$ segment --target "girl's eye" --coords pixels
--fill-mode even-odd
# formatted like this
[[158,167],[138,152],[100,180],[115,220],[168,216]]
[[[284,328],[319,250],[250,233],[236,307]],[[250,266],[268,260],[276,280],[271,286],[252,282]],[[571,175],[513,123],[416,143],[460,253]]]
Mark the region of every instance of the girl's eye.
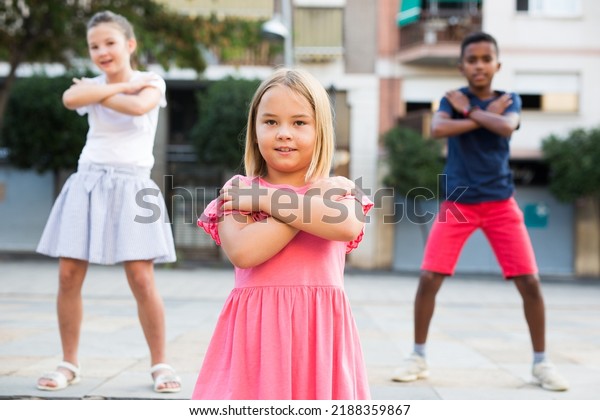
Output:
[[276,124],[275,120],[268,120],[264,122],[268,125],[274,125]]
[[306,125],[306,122],[302,121],[296,121],[296,125],[302,126]]

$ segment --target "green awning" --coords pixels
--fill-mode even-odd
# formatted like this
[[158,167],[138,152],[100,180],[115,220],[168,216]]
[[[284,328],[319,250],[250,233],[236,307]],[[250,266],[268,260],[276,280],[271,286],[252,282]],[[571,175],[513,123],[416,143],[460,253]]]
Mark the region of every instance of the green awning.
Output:
[[[422,9],[422,0],[400,0],[400,9],[397,15],[397,24],[401,27],[417,21],[419,20]],[[474,3],[476,4],[481,3],[481,0],[432,0],[428,3],[431,8],[432,3],[438,5],[448,3]]]
[[418,21],[420,16],[421,10],[421,0],[401,0],[399,12],[397,16],[397,23],[400,27],[405,26],[411,23]]

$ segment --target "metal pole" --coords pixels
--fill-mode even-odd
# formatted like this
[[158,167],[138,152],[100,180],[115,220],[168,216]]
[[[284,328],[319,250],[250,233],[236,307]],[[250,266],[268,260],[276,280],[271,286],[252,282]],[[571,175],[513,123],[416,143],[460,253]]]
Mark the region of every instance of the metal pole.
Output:
[[293,67],[294,63],[293,50],[293,38],[292,15],[292,11],[291,0],[281,0],[282,19],[284,25],[288,31],[288,35],[284,39],[284,65],[289,68]]

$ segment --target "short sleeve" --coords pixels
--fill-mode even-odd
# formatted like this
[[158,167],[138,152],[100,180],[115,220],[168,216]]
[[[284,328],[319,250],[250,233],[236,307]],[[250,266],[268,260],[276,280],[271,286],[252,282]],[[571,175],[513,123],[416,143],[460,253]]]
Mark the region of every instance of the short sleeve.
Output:
[[[105,76],[102,75],[91,78],[82,78],[87,80],[87,81],[97,85],[100,84],[104,83],[104,77]],[[78,114],[82,116],[88,113],[89,111],[89,105],[87,105],[75,109]]]
[[442,97],[439,105],[438,112],[444,112],[450,115],[453,115],[453,108],[452,106],[446,97]]
[[[349,199],[356,200],[360,202],[362,206],[363,214],[366,216],[373,206],[373,202],[364,194],[359,195],[361,196],[356,196],[348,194],[341,198],[344,199]],[[353,250],[357,248],[359,244],[362,240],[364,235],[364,226],[363,228],[357,237],[353,240],[346,243],[346,254],[350,253]]]
[[521,113],[522,106],[522,102],[521,98],[518,94],[514,93],[510,93],[512,101],[511,105],[505,110],[504,114],[511,113]]
[[220,209],[219,202],[218,198],[211,201],[204,210],[197,222],[198,227],[203,228],[206,233],[210,235],[217,245],[221,245],[220,238],[218,232],[218,222],[223,213]]
[[156,78],[152,80],[150,84],[158,89],[161,93],[161,98],[159,102],[159,107],[163,108],[167,106],[166,95],[166,83],[162,77],[161,77],[157,74],[153,72],[150,72],[151,75],[155,77]]
[[[225,211],[221,210],[221,204],[219,198],[216,198],[207,205],[197,222],[198,227],[202,228],[206,233],[210,235],[217,245],[221,245],[221,242],[218,231],[218,224],[222,217],[230,214],[239,213],[251,216],[254,221],[258,221],[263,220],[269,216],[267,214],[262,212],[258,213],[253,213],[234,211]],[[239,175],[235,175],[223,185],[226,187],[232,185],[235,179],[239,179],[243,182],[249,183],[253,181],[247,177]]]

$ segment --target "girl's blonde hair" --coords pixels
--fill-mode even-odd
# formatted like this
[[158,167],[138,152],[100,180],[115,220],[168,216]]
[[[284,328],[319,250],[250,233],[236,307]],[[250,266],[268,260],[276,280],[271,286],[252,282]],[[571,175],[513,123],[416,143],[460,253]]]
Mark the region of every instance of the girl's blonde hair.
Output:
[[331,168],[334,151],[334,132],[332,107],[327,93],[322,85],[308,72],[303,70],[282,68],[276,71],[267,79],[261,83],[254,95],[250,105],[247,124],[244,161],[246,176],[259,176],[263,177],[267,175],[267,165],[259,150],[256,135],[256,128],[257,110],[263,96],[267,90],[275,86],[285,86],[308,101],[314,113],[315,123],[316,140],[311,162],[305,177],[306,182],[310,182],[322,177],[328,176]]

